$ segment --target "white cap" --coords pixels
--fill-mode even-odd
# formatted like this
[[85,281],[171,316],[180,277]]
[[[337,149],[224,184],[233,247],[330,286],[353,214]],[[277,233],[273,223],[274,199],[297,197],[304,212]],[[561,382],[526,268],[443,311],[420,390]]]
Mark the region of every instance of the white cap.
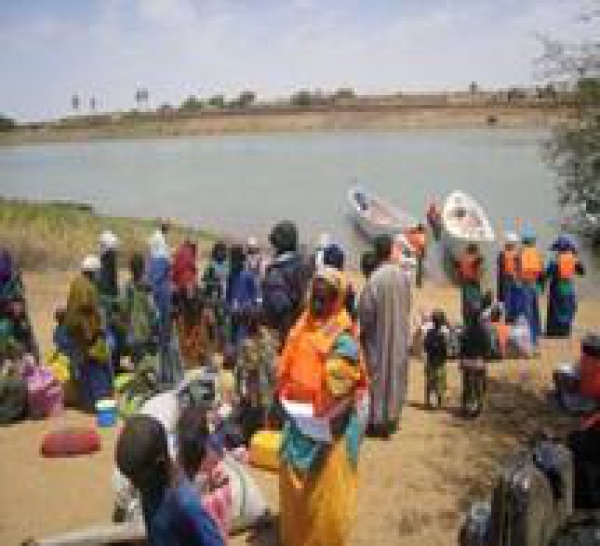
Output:
[[321,233],[319,236],[318,243],[317,247],[323,249],[325,248],[332,243],[332,238],[330,234],[328,233]]
[[247,245],[250,248],[257,248],[258,246],[258,242],[256,238],[252,236],[248,238]]
[[505,242],[511,244],[518,244],[520,239],[519,238],[518,234],[514,232],[508,232],[506,233],[505,234]]
[[119,243],[118,237],[111,231],[107,230],[102,233],[99,238],[100,245],[103,250],[112,250],[116,249]]
[[85,257],[82,262],[81,267],[82,271],[87,272],[95,272],[100,270],[101,266],[99,258],[95,254],[90,254]]

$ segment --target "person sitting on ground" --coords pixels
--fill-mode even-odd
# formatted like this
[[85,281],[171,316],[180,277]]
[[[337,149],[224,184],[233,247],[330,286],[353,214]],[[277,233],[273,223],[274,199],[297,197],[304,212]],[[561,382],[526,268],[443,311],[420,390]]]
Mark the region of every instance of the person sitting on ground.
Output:
[[[135,415],[126,422],[117,442],[115,458],[120,472],[129,479],[141,495],[142,509],[149,543],[153,546],[224,546],[224,539],[216,523],[203,507],[197,493],[183,469],[171,461],[169,454],[167,435],[163,426],[157,419],[144,415]],[[197,452],[193,462],[186,449],[184,460],[184,468],[202,460]],[[205,430],[198,430],[197,445],[202,446],[207,435]],[[184,445],[188,446],[184,438]]]
[[431,399],[434,395],[436,399],[436,404],[438,408],[443,405],[446,391],[446,363],[448,356],[448,343],[449,331],[445,314],[443,311],[438,309],[433,311],[431,317],[432,326],[428,330],[425,335],[424,342],[424,348],[426,356],[425,369],[425,403],[428,408],[432,407]]
[[467,309],[468,316],[461,339],[460,364],[462,375],[462,390],[461,401],[463,413],[466,417],[477,417],[483,409],[487,378],[487,368],[486,363],[490,350],[489,333],[483,322],[481,304],[475,303]]

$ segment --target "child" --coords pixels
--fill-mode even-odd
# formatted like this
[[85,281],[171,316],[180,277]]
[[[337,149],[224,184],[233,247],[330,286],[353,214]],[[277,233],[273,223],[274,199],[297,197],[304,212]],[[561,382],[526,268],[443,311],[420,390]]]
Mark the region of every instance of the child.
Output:
[[[116,463],[120,471],[130,480],[141,496],[143,514],[149,543],[153,546],[224,546],[224,541],[216,523],[202,506],[196,490],[183,471],[172,462],[169,456],[167,434],[161,423],[152,417],[141,415],[136,415],[127,421],[119,437],[116,448]],[[207,436],[207,430],[197,430],[197,446],[202,447]],[[198,462],[204,458],[204,452],[197,453]],[[191,465],[186,457],[185,463]]]
[[462,409],[465,417],[476,417],[482,412],[485,392],[487,371],[486,366],[486,360],[490,352],[490,345],[489,332],[483,321],[481,304],[477,302],[467,307],[468,316],[461,340],[461,360],[460,365],[462,372]]
[[431,399],[433,394],[436,399],[436,404],[438,408],[443,405],[446,388],[446,363],[448,356],[448,342],[449,330],[444,312],[440,310],[434,310],[431,316],[432,325],[425,334],[424,345],[424,349],[426,354],[425,375],[425,403],[428,408],[432,408]]

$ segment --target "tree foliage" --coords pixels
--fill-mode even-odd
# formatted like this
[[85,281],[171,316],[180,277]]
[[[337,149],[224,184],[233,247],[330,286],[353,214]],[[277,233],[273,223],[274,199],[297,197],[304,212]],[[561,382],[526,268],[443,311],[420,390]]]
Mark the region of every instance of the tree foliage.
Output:
[[191,95],[182,103],[179,109],[182,111],[195,111],[200,110],[204,107],[204,103],[199,99],[195,96]]
[[8,117],[1,114],[0,115],[0,132],[7,132],[16,129],[17,125],[16,121],[13,119]]
[[[567,43],[550,39],[544,39],[544,54],[541,60],[546,78],[560,79],[569,86],[576,108],[576,119],[557,128],[546,147],[546,158],[561,178],[559,189],[559,201],[562,206],[571,206],[588,208],[600,202],[600,40],[581,40],[575,43]],[[594,24],[600,22],[600,8],[587,14],[581,19],[583,24]]]

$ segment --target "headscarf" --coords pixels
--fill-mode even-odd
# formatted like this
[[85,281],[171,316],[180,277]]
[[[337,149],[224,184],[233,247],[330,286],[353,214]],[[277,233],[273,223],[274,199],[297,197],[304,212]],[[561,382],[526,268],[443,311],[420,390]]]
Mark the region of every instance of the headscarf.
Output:
[[152,258],[169,258],[170,252],[164,235],[161,230],[156,230],[151,236],[148,241],[150,248],[150,253]]
[[567,235],[561,234],[553,243],[550,248],[551,251],[560,252],[570,252],[577,253],[578,249],[577,245],[573,239]]
[[338,243],[332,243],[325,247],[323,254],[323,265],[334,268],[338,270],[343,270],[344,266],[345,258],[345,254],[343,249]]
[[119,240],[117,236],[112,232],[110,230],[106,230],[101,234],[99,238],[100,248],[102,252],[110,250],[116,250],[119,244]]

